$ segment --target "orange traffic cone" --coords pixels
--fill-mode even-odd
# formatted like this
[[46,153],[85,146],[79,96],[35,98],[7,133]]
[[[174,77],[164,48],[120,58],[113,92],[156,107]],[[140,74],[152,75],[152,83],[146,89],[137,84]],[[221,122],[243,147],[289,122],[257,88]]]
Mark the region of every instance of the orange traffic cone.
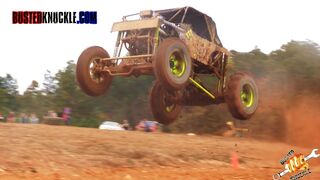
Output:
[[239,167],[239,158],[237,153],[236,152],[232,152],[231,155],[231,167],[235,169],[238,169]]

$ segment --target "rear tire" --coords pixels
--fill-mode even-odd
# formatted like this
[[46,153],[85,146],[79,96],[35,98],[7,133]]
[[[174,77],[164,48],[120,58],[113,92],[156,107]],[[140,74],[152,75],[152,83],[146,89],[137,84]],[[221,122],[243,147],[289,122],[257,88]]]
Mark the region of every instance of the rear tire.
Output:
[[105,50],[101,47],[97,46],[93,46],[84,50],[81,54],[78,59],[76,70],[76,76],[79,87],[88,95],[93,96],[99,96],[105,93],[110,86],[112,82],[112,76],[107,73],[103,72],[94,72],[94,67],[101,65],[100,60],[102,58],[108,58],[110,57],[106,50]]
[[185,46],[184,42],[177,38],[167,38],[161,43],[155,55],[154,63],[154,67],[155,75],[158,81],[168,90],[179,90],[185,87],[188,83],[192,70],[192,63],[190,55],[186,45]]
[[248,73],[244,73],[240,72],[235,74],[231,76],[227,84],[226,92],[226,96],[225,99],[228,106],[229,110],[233,116],[234,117],[241,120],[245,120],[250,118],[255,112],[258,106],[259,97],[258,90],[254,80]]
[[162,84],[156,81],[153,86],[152,86],[149,100],[150,102],[151,110],[153,114],[154,119],[158,122],[165,125],[169,124],[175,121],[179,116],[182,109],[182,106],[176,102],[170,101],[169,97],[177,97],[178,95],[178,91],[168,91],[164,88]]

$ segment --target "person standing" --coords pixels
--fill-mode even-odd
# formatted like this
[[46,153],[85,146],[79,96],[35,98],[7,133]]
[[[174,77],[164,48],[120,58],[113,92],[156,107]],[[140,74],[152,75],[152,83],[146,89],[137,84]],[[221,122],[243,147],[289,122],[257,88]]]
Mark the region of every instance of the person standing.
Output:
[[14,114],[14,112],[10,112],[7,117],[7,121],[8,123],[12,123],[16,122],[15,112]]
[[29,120],[26,114],[25,113],[21,113],[20,118],[20,122],[23,123],[28,123]]
[[70,117],[71,111],[71,109],[67,107],[65,107],[62,115],[63,120],[65,125],[69,125],[70,123],[71,115]]
[[128,130],[130,129],[130,124],[129,126],[128,120],[123,120],[123,122],[121,126],[123,129]]
[[4,118],[1,112],[0,113],[0,121],[2,121],[3,123],[4,119]]
[[30,123],[34,124],[38,124],[39,122],[39,118],[35,115],[37,114],[33,113],[30,115]]

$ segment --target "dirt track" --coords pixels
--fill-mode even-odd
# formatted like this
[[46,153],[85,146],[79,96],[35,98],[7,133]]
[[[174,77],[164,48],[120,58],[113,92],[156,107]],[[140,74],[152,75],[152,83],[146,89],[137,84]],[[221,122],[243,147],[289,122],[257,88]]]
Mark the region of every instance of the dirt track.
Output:
[[[12,124],[0,123],[0,179],[122,179],[126,180],[155,179],[272,179],[273,174],[282,170],[279,160],[291,149],[306,155],[310,153],[312,149],[299,148],[280,143],[259,141],[250,139],[238,138],[229,138],[214,136],[194,136],[154,133],[132,132],[117,132],[103,131],[96,129],[55,126],[24,124]],[[303,179],[320,179],[320,158],[309,160],[311,173]],[[232,151],[236,151],[240,160],[240,168],[236,169],[230,167],[230,155]],[[289,179],[291,175],[287,175],[282,179]]]

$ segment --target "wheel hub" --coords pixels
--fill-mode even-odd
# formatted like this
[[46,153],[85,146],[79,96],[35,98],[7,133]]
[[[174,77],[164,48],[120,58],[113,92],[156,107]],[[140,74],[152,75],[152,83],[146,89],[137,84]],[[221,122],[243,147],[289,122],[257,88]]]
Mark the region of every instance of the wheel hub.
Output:
[[247,107],[251,107],[253,105],[254,101],[254,95],[252,87],[250,85],[246,84],[247,85],[244,85],[241,91],[240,95],[243,106],[244,104]]
[[180,77],[185,73],[186,69],[186,60],[185,60],[183,55],[178,51],[174,51],[170,56],[169,63],[171,71],[172,74],[178,77]]
[[172,96],[174,95],[168,92],[167,91],[164,95],[164,97],[163,102],[165,106],[165,110],[168,112],[172,112],[174,109],[176,105],[175,106],[176,100],[174,96]]
[[91,62],[89,66],[89,70],[90,76],[95,82],[99,83],[103,81],[104,79],[104,78],[101,73],[100,71],[101,67],[100,62],[100,58],[93,58],[91,61]]

